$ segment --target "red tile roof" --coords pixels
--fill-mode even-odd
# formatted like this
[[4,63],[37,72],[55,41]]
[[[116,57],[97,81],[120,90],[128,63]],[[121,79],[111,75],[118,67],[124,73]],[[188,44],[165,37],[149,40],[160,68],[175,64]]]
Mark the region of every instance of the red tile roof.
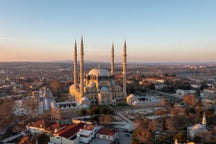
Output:
[[54,135],[57,135],[63,137],[68,138],[75,135],[84,125],[83,123],[78,123],[80,124],[71,124],[67,126],[66,126],[62,129],[55,133]]
[[117,132],[117,130],[113,128],[101,128],[97,133],[97,134],[110,136],[114,136]]
[[31,127],[43,128],[43,129],[52,131],[53,130],[58,129],[64,126],[60,124],[55,122],[47,121],[43,120],[39,120],[37,121],[32,123],[30,126]]

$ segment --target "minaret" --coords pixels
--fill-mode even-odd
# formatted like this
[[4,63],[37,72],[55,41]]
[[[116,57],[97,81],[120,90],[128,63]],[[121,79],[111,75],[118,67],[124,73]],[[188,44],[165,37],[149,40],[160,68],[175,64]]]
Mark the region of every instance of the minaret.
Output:
[[176,138],[174,144],[178,144],[178,140]]
[[83,96],[84,86],[84,56],[83,47],[84,49],[83,44],[83,37],[81,37],[80,53],[80,99],[79,99],[80,101]]
[[112,44],[111,58],[111,75],[114,75],[114,44]]
[[204,111],[201,124],[205,126],[206,126],[207,123],[206,120],[205,112]]
[[126,71],[127,67],[126,69],[127,63],[127,56],[126,45],[126,41],[124,42],[123,55],[123,69],[122,73],[123,77],[123,94],[125,98],[127,96],[126,87]]
[[74,80],[75,94],[77,90],[77,44],[75,39],[74,53]]

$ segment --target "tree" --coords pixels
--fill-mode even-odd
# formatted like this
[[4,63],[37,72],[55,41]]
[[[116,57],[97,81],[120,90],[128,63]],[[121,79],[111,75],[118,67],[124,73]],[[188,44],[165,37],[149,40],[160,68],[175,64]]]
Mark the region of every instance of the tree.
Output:
[[137,127],[139,128],[135,129],[134,133],[132,135],[132,139],[136,139],[133,141],[138,141],[140,143],[151,143],[152,139],[152,135],[150,131],[143,127]]
[[198,102],[196,104],[196,108],[198,116],[200,116],[201,111],[203,110],[203,106],[201,98],[199,98]]
[[39,144],[43,144],[44,142],[44,144],[49,142],[50,140],[49,136],[45,135],[47,134],[43,134],[39,137],[38,142]]
[[60,89],[61,87],[61,85],[59,81],[55,79],[51,81],[50,84],[50,88],[54,91],[56,91]]
[[186,141],[186,137],[184,133],[183,132],[179,132],[175,135],[175,139],[179,140],[177,141],[181,143],[182,143]]
[[81,108],[80,115],[81,116],[85,116],[87,113],[87,111],[84,107],[82,110]]
[[15,118],[14,117],[12,112],[13,112],[12,108],[14,104],[14,101],[11,99],[7,99],[1,104],[0,105],[0,118],[11,119]]
[[62,85],[61,84],[58,80],[54,79],[55,80],[51,80],[50,83],[50,88],[55,96],[59,97],[61,94],[62,89]]
[[177,131],[176,130],[174,126],[173,127],[174,122],[172,118],[165,118],[162,122],[162,130],[167,130],[173,132]]
[[106,123],[106,124],[110,123],[112,118],[111,115],[107,114],[105,115],[103,115],[103,116],[99,118],[99,121],[102,123]]
[[187,105],[191,107],[195,106],[196,103],[195,96],[190,94],[186,94],[185,96],[184,94],[183,102]]
[[199,136],[195,136],[193,139],[194,142],[197,143],[201,142],[201,137]]

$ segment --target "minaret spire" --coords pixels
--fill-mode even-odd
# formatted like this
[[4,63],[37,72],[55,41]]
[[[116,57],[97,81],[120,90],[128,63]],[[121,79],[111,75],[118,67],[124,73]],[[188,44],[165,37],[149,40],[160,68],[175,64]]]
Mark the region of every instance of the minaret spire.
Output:
[[77,91],[77,44],[75,39],[74,53],[74,83],[75,91]]
[[123,77],[123,94],[125,98],[127,96],[126,87],[126,76],[127,62],[127,50],[126,41],[124,42],[123,53],[123,69],[122,73]]
[[80,52],[80,100],[83,96],[84,86],[84,53],[83,49],[84,49],[83,41],[83,37],[81,37]]
[[114,73],[114,44],[112,42],[112,46],[111,57],[111,75],[115,74]]
[[207,123],[206,120],[205,112],[204,111],[201,124],[205,126],[206,126]]

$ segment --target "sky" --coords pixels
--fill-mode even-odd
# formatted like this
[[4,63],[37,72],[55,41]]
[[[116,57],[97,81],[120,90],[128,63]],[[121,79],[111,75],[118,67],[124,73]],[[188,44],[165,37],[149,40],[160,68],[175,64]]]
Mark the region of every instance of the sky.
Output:
[[123,44],[126,39],[127,47],[128,62],[158,62],[216,62],[216,0],[0,0],[0,62],[25,61],[72,61],[73,57],[74,41],[76,40],[78,44],[78,52],[81,36],[83,36],[84,42],[85,60],[103,62],[110,62],[111,52],[111,47],[113,42],[115,49],[115,60],[121,63],[122,59]]

